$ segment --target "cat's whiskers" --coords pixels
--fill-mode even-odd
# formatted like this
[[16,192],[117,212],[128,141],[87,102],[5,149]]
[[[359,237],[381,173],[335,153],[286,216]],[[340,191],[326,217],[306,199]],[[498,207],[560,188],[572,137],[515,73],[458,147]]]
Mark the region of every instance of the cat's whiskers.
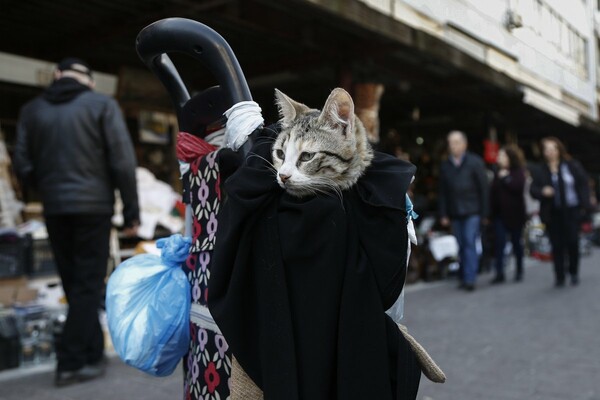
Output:
[[314,178],[314,181],[306,185],[315,195],[315,192],[321,193],[331,197],[337,197],[340,201],[343,209],[343,194],[341,189],[333,182],[327,178],[320,177],[318,178]]
[[267,142],[271,141],[269,142],[274,142],[278,139],[277,138],[269,137],[265,137],[261,138],[261,141],[263,141],[266,143],[260,143],[257,145],[272,144]]
[[[276,131],[268,126],[267,126],[265,127],[264,128],[264,129],[270,132],[275,134],[277,136],[280,133]],[[276,140],[276,137],[274,138],[268,138],[271,139]]]
[[270,170],[275,173],[275,176],[277,176],[277,168],[270,162],[265,158],[255,153],[250,153],[247,158],[247,160],[251,158],[252,157],[257,157],[263,160],[268,165]]

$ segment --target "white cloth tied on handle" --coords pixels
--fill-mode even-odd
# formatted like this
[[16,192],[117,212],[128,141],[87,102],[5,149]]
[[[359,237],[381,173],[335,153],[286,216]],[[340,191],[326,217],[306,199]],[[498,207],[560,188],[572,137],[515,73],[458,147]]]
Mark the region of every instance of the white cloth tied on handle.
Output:
[[223,114],[227,117],[225,133],[225,146],[236,151],[245,143],[252,132],[259,127],[264,124],[264,120],[262,116],[260,107],[255,101],[242,101],[234,105]]

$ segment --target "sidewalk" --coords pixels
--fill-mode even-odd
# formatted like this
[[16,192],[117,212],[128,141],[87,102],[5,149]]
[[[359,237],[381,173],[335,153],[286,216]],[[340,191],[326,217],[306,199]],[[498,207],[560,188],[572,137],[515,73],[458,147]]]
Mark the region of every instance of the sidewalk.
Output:
[[54,373],[46,367],[44,372],[30,375],[16,379],[6,379],[2,376],[6,373],[0,374],[0,400],[20,400],[24,399],[41,400],[134,400],[138,399],[151,400],[161,400],[182,399],[183,387],[183,378],[180,366],[171,376],[164,378],[156,378],[138,371],[124,364],[117,358],[112,357],[109,362],[107,373],[103,378],[85,383],[59,388],[55,388],[53,384]]
[[552,264],[528,259],[526,263],[525,281],[521,283],[507,283],[499,287],[488,285],[491,275],[480,277],[477,292],[465,293],[457,290],[455,284],[414,291],[410,287],[406,294],[406,324],[411,332],[424,346],[447,374],[447,382],[441,385],[433,384],[423,378],[418,399],[426,400],[600,400],[600,251],[595,249],[593,255],[582,259],[581,284],[577,287],[553,288]]
[[[524,282],[517,284],[511,282],[499,287],[488,286],[491,275],[481,276],[477,291],[470,293],[458,291],[453,281],[409,286],[406,293],[405,322],[411,332],[424,346],[445,371],[448,381],[444,384],[432,384],[423,376],[418,400],[600,400],[600,250],[596,249],[593,256],[582,259],[581,283],[579,287],[553,288],[552,264],[527,259]],[[153,378],[126,366],[113,357],[105,378],[56,390],[52,384],[53,373],[48,371],[15,379],[7,379],[6,373],[0,374],[0,400],[36,399],[41,400],[123,400],[138,399],[151,400],[182,399],[182,374],[180,369],[168,378]]]

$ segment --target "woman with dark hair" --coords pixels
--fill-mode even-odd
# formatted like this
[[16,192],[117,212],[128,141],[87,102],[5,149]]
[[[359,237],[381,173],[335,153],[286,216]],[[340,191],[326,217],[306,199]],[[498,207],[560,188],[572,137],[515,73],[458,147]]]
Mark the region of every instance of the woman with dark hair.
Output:
[[507,236],[510,236],[516,263],[515,281],[521,281],[523,277],[523,256],[522,233],[526,218],[524,195],[524,190],[526,178],[523,153],[516,145],[508,145],[499,150],[497,161],[498,168],[491,186],[490,196],[491,200],[491,216],[495,233],[495,259],[496,275],[491,284],[505,283],[504,264],[504,258]]
[[541,143],[545,162],[539,172],[534,177],[530,190],[532,196],[540,201],[540,216],[548,231],[552,248],[555,275],[557,287],[563,287],[565,283],[565,258],[568,258],[568,271],[571,277],[571,283],[576,286],[579,282],[579,229],[581,220],[585,212],[589,210],[589,191],[587,174],[579,162],[571,158],[561,141],[554,137],[545,137]]

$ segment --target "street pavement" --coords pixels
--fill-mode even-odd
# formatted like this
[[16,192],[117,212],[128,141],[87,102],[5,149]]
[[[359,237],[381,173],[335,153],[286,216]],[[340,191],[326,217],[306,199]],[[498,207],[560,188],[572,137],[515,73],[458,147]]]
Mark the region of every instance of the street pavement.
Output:
[[42,368],[44,372],[29,374],[12,380],[10,376],[4,377],[5,372],[0,374],[0,400],[23,400],[27,399],[38,400],[135,400],[139,399],[148,400],[181,400],[183,396],[183,381],[181,367],[170,376],[165,378],[158,378],[150,376],[124,364],[118,358],[110,357],[109,364],[105,377],[92,381],[60,388],[55,388],[53,384],[53,371],[48,368]]
[[426,400],[600,400],[600,252],[597,248],[592,255],[582,259],[580,286],[554,289],[552,265],[529,259],[526,264],[525,279],[522,283],[507,283],[501,286],[489,286],[490,275],[480,277],[477,291],[471,293],[462,292],[452,285],[407,290],[405,304],[406,325],[447,374],[447,381],[443,384],[434,384],[423,378],[418,399]]
[[[551,264],[528,259],[526,263],[525,280],[521,283],[510,282],[500,286],[489,286],[490,274],[481,276],[477,289],[474,293],[459,292],[454,281],[411,285],[406,290],[405,322],[411,334],[425,347],[446,373],[447,383],[434,384],[422,378],[418,400],[600,400],[600,250],[595,250],[594,255],[582,259],[581,283],[578,287],[554,288]],[[168,378],[153,378],[126,366],[114,357],[105,377],[88,383],[57,389],[52,386],[52,372],[47,368],[38,373],[22,374],[0,373],[0,400],[34,399],[45,400],[121,400],[138,399],[151,400],[182,399],[182,378],[180,369]]]

